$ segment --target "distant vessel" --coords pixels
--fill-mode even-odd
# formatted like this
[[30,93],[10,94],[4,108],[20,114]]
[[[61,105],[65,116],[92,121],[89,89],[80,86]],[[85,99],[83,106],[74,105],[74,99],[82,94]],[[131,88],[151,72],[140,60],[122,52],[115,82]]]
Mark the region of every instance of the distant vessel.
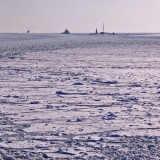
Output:
[[69,30],[65,29],[66,30],[62,33],[60,34],[70,34]]
[[103,35],[103,34],[107,34],[104,32],[104,22],[103,25],[103,32],[99,33]]
[[27,33],[30,33],[29,29],[28,31],[27,29]]

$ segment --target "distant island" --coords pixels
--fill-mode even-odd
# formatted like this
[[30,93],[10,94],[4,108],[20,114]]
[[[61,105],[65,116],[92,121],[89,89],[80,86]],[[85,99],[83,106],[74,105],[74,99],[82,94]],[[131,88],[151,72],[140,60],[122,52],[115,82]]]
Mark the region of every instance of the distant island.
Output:
[[65,29],[66,30],[62,33],[60,34],[70,34],[69,30]]
[[98,35],[97,27],[95,33],[91,33],[88,35]]
[[[95,33],[88,34],[91,35],[98,35],[99,34],[97,30],[97,27]],[[103,31],[99,33],[102,35],[106,34],[104,31],[104,22],[103,25]]]

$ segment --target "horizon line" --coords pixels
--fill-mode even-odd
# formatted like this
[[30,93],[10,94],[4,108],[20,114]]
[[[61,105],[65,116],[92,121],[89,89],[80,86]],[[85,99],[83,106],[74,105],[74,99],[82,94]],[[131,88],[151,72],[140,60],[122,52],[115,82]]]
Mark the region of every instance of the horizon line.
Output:
[[[0,34],[10,34],[8,33],[13,34],[60,34],[63,32],[32,32],[28,33],[26,32],[0,32]],[[110,33],[125,34],[160,34],[160,32],[104,32],[106,33]],[[94,33],[96,32],[72,32],[69,34],[87,34]]]

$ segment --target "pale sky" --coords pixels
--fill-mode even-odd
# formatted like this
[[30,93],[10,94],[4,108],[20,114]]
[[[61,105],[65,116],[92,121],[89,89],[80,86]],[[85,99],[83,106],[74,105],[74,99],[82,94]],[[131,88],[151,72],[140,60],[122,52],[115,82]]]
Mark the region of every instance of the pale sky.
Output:
[[102,26],[104,22],[105,26],[105,32],[160,32],[160,0],[0,0],[0,33],[13,32],[25,32],[29,29],[33,33],[59,33],[63,32],[66,27],[72,33],[88,33],[95,32],[96,27],[100,33],[102,30]]

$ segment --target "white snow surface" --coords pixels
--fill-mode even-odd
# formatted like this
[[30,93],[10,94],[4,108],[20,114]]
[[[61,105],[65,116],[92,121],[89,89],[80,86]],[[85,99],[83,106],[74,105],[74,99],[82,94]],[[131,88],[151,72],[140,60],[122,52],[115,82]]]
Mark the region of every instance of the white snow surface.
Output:
[[[42,154],[45,153],[50,158],[64,159],[62,158],[75,159],[134,159],[139,158],[143,159],[160,158],[160,141],[159,143],[160,130],[160,37],[155,35],[151,36],[115,35],[99,35],[75,34],[71,35],[49,34],[15,34],[0,34],[0,149],[17,159],[15,152],[20,152],[21,158],[26,158],[22,151],[29,155],[31,160],[31,154],[48,159]],[[1,158],[5,156],[0,152]],[[7,150],[11,150],[9,154]]]

